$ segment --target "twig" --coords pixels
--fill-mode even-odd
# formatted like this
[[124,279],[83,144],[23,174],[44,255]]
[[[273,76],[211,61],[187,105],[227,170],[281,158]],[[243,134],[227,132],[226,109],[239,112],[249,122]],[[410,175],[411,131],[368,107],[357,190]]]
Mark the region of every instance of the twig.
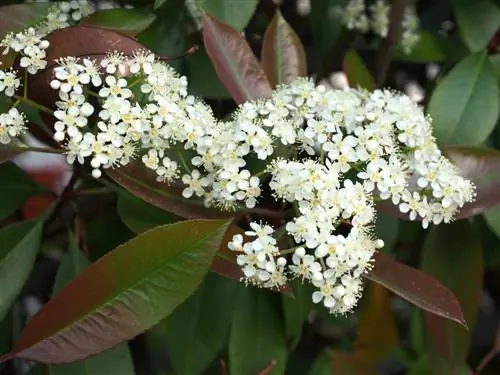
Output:
[[225,375],[229,374],[227,372],[227,367],[225,362],[222,358],[220,361],[220,375]]
[[268,375],[273,368],[277,365],[277,361],[276,360],[272,360],[265,368],[260,371],[257,375]]
[[401,33],[403,19],[405,7],[405,0],[393,0],[392,3],[389,15],[389,30],[387,36],[383,41],[375,60],[376,65],[375,72],[375,81],[378,88],[382,87],[385,83],[389,67],[392,57],[392,53]]

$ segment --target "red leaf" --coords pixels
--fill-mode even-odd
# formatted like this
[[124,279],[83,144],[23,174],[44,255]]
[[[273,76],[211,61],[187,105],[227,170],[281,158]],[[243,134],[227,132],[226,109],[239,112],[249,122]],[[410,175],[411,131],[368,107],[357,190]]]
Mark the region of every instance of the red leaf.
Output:
[[418,270],[398,262],[389,256],[378,252],[375,256],[375,266],[373,270],[364,277],[384,286],[408,301],[425,310],[456,322],[467,327],[459,302],[455,295],[440,282],[437,279]]
[[266,98],[271,96],[272,90],[269,82],[257,59],[245,39],[238,32],[228,25],[219,21],[207,14],[203,14],[203,37],[206,49],[219,78],[230,93],[235,101],[239,104],[249,100],[254,100],[258,98]]
[[281,12],[277,10],[275,15],[265,32],[261,56],[262,60],[262,66],[268,77],[272,87],[276,87],[278,84],[289,83],[298,77],[302,77],[307,76],[307,63],[306,56],[303,45],[295,32],[282,16]]

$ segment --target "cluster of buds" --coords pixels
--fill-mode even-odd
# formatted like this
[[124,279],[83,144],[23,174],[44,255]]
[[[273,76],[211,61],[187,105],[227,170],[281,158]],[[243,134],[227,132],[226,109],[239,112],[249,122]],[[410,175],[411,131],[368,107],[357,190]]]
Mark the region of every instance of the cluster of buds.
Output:
[[[364,33],[371,31],[382,38],[387,37],[389,30],[389,15],[391,8],[386,0],[377,0],[367,8],[364,0],[349,0],[347,4],[343,7],[332,7],[332,13],[340,17],[344,26],[350,30],[355,30]],[[404,19],[402,25],[401,45],[405,53],[409,54],[419,39],[419,20],[414,7],[409,5],[405,8]]]

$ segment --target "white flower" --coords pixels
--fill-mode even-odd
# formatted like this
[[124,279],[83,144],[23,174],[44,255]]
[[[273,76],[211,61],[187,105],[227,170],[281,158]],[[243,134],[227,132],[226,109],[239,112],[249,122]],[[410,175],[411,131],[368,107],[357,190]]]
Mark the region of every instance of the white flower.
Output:
[[0,92],[4,92],[8,96],[12,97],[20,86],[20,80],[17,76],[16,72],[12,70],[6,71],[0,70]]
[[194,194],[200,198],[205,193],[205,189],[208,185],[210,181],[206,178],[200,178],[201,176],[200,172],[196,169],[193,169],[190,175],[187,174],[182,177],[182,182],[189,186],[183,190],[182,195],[186,198],[190,198]]

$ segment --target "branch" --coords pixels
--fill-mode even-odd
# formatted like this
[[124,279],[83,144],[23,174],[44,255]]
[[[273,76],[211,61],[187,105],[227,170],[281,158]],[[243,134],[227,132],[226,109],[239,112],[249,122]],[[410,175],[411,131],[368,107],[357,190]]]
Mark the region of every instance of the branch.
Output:
[[383,41],[376,58],[375,81],[378,88],[382,87],[386,80],[389,67],[392,57],[392,53],[401,33],[403,17],[404,17],[405,4],[405,0],[392,0],[391,9],[389,15],[389,30],[387,36]]

